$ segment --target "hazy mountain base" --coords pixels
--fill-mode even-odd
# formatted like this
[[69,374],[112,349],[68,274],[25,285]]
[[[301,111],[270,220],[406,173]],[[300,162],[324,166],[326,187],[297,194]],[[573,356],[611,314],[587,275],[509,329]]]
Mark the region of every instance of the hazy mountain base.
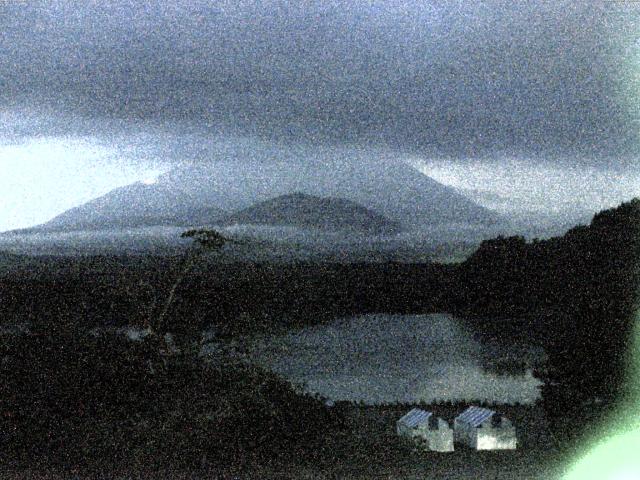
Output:
[[395,158],[384,159],[352,154],[348,159],[332,155],[319,161],[300,163],[296,155],[289,152],[291,158],[283,159],[284,152],[272,152],[265,158],[253,161],[247,154],[237,158],[227,157],[207,165],[178,167],[159,177],[159,184],[183,191],[195,198],[200,198],[203,205],[213,205],[229,212],[235,211],[278,196],[299,192],[316,196],[341,198],[353,201],[390,219],[401,223],[403,227],[411,230],[421,225],[430,226],[453,222],[492,224],[501,220],[501,216],[475,203],[452,188],[439,183],[406,163]]
[[223,210],[202,202],[202,199],[184,192],[179,189],[153,183],[149,184],[140,182],[118,188],[100,197],[66,211],[43,224],[23,230],[24,233],[68,232],[81,230],[120,229],[166,225],[191,225],[212,222],[226,214]]
[[458,222],[476,226],[501,224],[505,221],[502,216],[473,202],[453,189],[437,182],[404,162],[393,159],[373,161],[369,158],[344,160],[334,159],[300,165],[298,161],[282,162],[275,158],[271,161],[253,163],[247,158],[221,160],[207,166],[175,168],[151,182],[140,182],[115,189],[100,197],[66,211],[41,225],[26,229],[21,233],[66,232],[81,230],[119,229],[171,224],[183,226],[211,225],[227,214],[232,222],[239,218],[244,223],[267,223],[278,225],[287,217],[287,225],[349,225],[357,230],[381,231],[416,230]]
[[[452,224],[417,232],[409,232],[392,235],[368,235],[351,231],[332,231],[313,228],[255,225],[209,226],[246,243],[226,249],[216,258],[222,262],[276,262],[281,263],[305,261],[310,262],[384,262],[388,261],[409,262],[448,262],[462,260],[473,251],[482,240],[510,231],[500,227],[480,227],[458,224]],[[63,256],[112,255],[176,255],[187,249],[191,242],[179,238],[185,228],[172,226],[128,229],[77,231],[70,232],[10,233],[0,234],[0,250],[16,255],[40,256],[55,255]]]

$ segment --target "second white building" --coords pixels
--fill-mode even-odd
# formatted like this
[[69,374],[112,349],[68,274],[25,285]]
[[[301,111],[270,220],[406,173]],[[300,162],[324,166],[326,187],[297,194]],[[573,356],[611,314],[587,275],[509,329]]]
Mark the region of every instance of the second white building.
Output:
[[512,423],[506,418],[500,414],[492,410],[475,406],[471,406],[461,414],[454,421],[454,439],[456,443],[462,444],[477,450],[495,450],[516,449],[517,443],[516,430]]

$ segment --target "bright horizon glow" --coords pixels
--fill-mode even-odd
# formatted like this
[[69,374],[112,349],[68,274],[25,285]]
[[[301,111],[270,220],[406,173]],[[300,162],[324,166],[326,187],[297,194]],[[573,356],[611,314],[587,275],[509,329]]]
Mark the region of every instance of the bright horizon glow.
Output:
[[127,164],[120,160],[121,153],[113,147],[108,147],[89,137],[37,137],[18,143],[0,145],[0,232],[40,224],[67,210],[107,193],[112,189],[140,181],[150,180],[157,181],[160,170],[145,168],[141,165]]

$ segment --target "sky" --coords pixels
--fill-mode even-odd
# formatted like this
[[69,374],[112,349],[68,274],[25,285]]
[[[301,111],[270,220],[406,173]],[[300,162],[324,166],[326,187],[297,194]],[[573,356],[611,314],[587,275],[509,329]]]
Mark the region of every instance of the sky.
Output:
[[111,189],[138,180],[152,179],[160,172],[185,163],[214,162],[236,143],[259,159],[263,145],[280,148],[285,156],[294,147],[296,162],[320,161],[317,150],[337,145],[347,158],[349,150],[393,153],[438,180],[465,190],[477,200],[498,209],[595,209],[633,197],[640,189],[639,141],[640,47],[640,3],[615,1],[366,1],[362,0],[276,1],[241,0],[208,2],[198,0],[81,2],[62,0],[0,2],[0,211],[0,231],[31,225]]

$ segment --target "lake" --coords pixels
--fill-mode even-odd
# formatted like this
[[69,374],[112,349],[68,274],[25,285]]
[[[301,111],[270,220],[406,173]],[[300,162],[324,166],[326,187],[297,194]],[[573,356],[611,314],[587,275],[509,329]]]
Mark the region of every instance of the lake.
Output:
[[[498,351],[495,345],[482,344],[464,323],[448,314],[408,315],[375,314],[338,319],[331,323],[307,328],[283,335],[261,336],[250,340],[249,355],[258,363],[276,372],[310,392],[316,392],[324,397],[334,400],[362,401],[369,404],[392,402],[433,402],[443,400],[487,401],[501,403],[533,403],[539,396],[538,386],[542,383],[533,377],[530,369],[523,370],[522,374],[496,374],[485,367],[487,359],[521,357],[521,352]],[[536,354],[533,348],[528,357]]]

